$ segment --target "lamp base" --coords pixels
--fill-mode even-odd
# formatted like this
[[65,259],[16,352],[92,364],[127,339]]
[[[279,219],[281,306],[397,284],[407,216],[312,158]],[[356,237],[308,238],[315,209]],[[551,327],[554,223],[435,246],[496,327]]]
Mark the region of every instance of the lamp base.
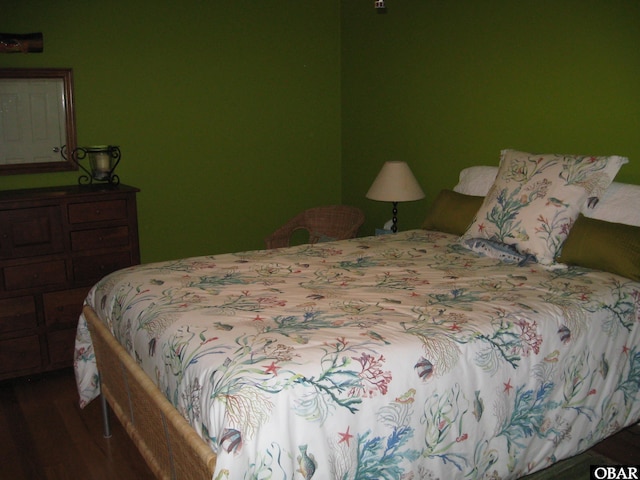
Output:
[[396,233],[398,229],[397,226],[397,216],[398,210],[397,208],[398,202],[393,202],[393,211],[392,209],[393,216],[391,222],[392,222],[391,229],[393,233]]

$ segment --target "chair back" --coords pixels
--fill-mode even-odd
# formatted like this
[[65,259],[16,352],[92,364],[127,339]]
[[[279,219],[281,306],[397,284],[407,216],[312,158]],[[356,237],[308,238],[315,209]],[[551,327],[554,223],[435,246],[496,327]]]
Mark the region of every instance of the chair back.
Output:
[[313,244],[318,242],[354,238],[365,219],[363,211],[357,207],[345,205],[332,205],[311,208],[304,211],[292,218],[269,236],[265,238],[266,248],[279,248],[289,246],[292,234],[298,230],[306,230],[309,234],[309,243]]

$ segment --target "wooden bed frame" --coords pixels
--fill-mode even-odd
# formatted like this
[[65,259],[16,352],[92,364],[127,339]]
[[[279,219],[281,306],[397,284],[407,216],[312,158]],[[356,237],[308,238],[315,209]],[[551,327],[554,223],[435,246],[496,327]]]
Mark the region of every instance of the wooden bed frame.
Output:
[[163,479],[212,479],[217,456],[180,414],[110,333],[90,306],[85,306],[83,310],[93,342],[100,377],[101,395],[103,408],[105,436],[109,436],[108,403],[156,477]]

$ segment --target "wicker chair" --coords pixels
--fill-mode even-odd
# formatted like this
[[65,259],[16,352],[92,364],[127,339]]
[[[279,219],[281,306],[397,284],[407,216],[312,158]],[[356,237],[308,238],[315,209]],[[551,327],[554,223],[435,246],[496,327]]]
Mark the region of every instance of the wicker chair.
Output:
[[354,238],[357,234],[359,227],[364,223],[365,217],[363,212],[359,208],[345,205],[333,205],[311,208],[302,212],[291,219],[287,223],[265,238],[266,247],[269,249],[289,246],[291,237],[294,232],[301,229],[309,233],[308,243],[313,244],[323,240],[336,240]]

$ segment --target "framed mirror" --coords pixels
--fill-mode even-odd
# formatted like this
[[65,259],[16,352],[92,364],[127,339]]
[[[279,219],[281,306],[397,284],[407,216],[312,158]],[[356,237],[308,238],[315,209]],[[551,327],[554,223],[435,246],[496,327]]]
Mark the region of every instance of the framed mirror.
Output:
[[66,152],[72,152],[76,147],[76,137],[72,70],[59,68],[0,68],[0,175],[52,172],[70,170],[77,170],[77,166]]

